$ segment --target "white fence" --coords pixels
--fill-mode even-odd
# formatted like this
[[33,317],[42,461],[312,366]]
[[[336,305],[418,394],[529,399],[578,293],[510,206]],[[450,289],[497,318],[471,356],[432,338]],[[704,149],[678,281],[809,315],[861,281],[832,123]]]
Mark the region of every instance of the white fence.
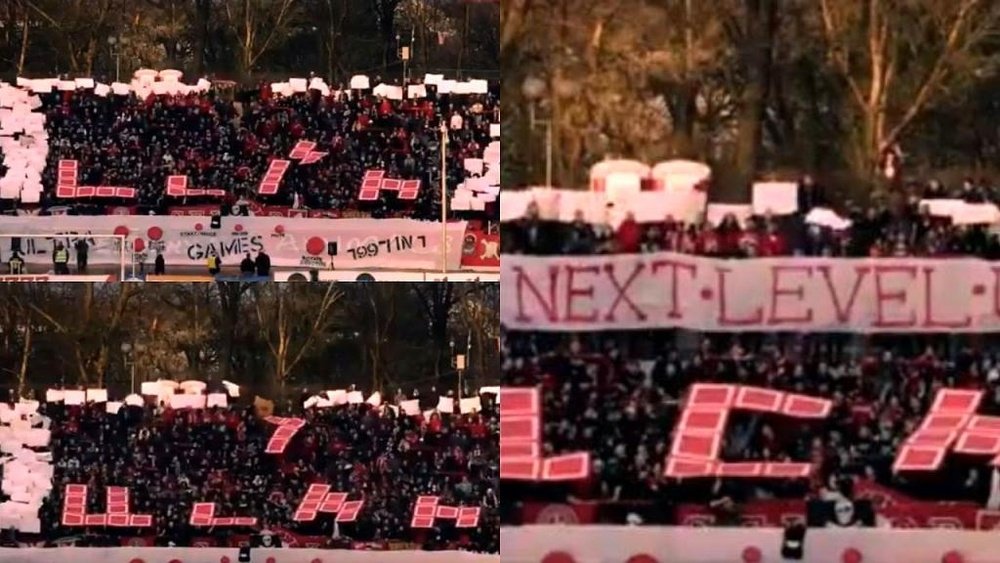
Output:
[[[4,563],[50,563],[55,561],[78,563],[167,563],[176,561],[182,563],[238,563],[238,550],[234,548],[122,548],[58,548],[0,549],[0,560]],[[260,563],[283,563],[488,563],[500,562],[500,555],[485,555],[462,552],[377,551],[373,552],[289,548],[281,549],[269,549],[260,548],[251,550],[251,563]]]
[[[611,526],[553,526],[501,528],[502,556],[504,563],[540,563],[544,560],[563,563],[624,563],[632,561],[671,563],[740,563],[748,546],[759,549],[761,563],[776,563],[784,560],[780,553],[783,530],[774,528],[619,527]],[[913,529],[849,528],[845,529],[813,529],[806,531],[803,561],[811,563],[842,563],[845,550],[856,549],[865,563],[941,563],[949,552],[956,552],[961,563],[1000,563],[1000,535],[993,531],[977,531],[934,529]]]

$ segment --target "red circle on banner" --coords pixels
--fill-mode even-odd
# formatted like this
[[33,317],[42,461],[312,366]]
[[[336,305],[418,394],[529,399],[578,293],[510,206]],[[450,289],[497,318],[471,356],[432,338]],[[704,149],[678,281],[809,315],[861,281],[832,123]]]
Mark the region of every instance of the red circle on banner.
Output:
[[560,551],[558,552],[550,552],[543,557],[540,563],[576,563],[576,561],[570,554]]
[[312,560],[311,563],[323,563],[321,559],[317,557]]
[[276,559],[272,556],[267,558],[266,563],[276,563]]
[[154,241],[158,241],[163,237],[163,232],[161,228],[155,226],[150,228],[147,232],[147,236],[150,240]]
[[170,563],[183,563],[181,560],[177,559],[173,559],[168,562]]
[[129,562],[132,563],[144,563],[146,562],[142,559],[138,558],[134,558]]
[[123,225],[119,225],[114,229],[113,234],[119,236],[128,236],[130,233],[129,228]]
[[230,563],[231,560],[230,560],[228,556],[222,556],[220,559],[220,563]]
[[321,255],[325,248],[325,242],[322,238],[318,237],[312,237],[307,240],[306,250],[308,254],[315,256]]
[[197,223],[194,228],[195,228],[196,231],[202,231],[204,227],[203,226],[201,223]]
[[946,553],[942,558],[942,563],[964,563],[964,558],[958,551],[952,550]]
[[759,563],[762,559],[762,555],[761,551],[758,547],[754,546],[747,546],[742,553],[742,561],[745,563]]
[[845,549],[842,555],[842,559],[843,563],[861,563],[863,558],[861,552],[855,548],[849,548]]
[[133,244],[133,248],[135,252],[142,252],[145,248],[145,243],[143,239],[137,237]]
[[245,229],[244,228],[242,224],[237,224],[236,226],[235,224],[234,230],[237,232],[241,232]]
[[283,225],[279,225],[275,226],[274,231],[278,234],[284,234],[285,229]]
[[638,554],[630,557],[625,563],[660,563],[657,559],[649,555],[645,554]]

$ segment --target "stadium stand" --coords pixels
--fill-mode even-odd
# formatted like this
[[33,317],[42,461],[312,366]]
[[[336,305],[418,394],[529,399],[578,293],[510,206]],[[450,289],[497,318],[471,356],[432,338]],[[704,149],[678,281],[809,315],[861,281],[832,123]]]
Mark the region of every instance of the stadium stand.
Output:
[[[399,99],[385,90],[367,88],[333,92],[324,84],[313,89],[290,87],[288,83],[263,84],[251,94],[234,98],[209,89],[170,82],[179,88],[148,90],[138,84],[140,70],[134,83],[112,93],[107,86],[86,81],[64,88],[51,80],[18,81],[39,98],[41,106],[33,111],[44,115],[49,148],[38,206],[19,204],[15,198],[0,202],[8,208],[46,209],[68,207],[75,214],[102,214],[110,211],[167,214],[171,209],[224,204],[228,208],[240,204],[273,211],[290,208],[315,210],[317,216],[407,217],[439,221],[440,125],[448,128],[448,188],[452,194],[471,177],[481,177],[483,173],[466,174],[466,159],[482,160],[490,143],[500,105],[497,90],[481,89],[478,94],[445,92],[440,83],[420,85],[420,98]],[[391,186],[376,190],[374,198],[359,198],[363,179],[375,169],[390,179],[421,181],[418,190],[408,195]],[[79,186],[125,186],[134,190],[82,195],[56,189],[68,185],[57,175],[62,163],[75,163]],[[167,190],[172,176],[187,176],[186,185],[179,191]],[[268,171],[276,172],[282,189],[262,185]],[[289,163],[283,170],[272,170],[273,163]],[[163,81],[147,83],[161,87]]]
[[[998,193],[986,180],[968,180],[952,191],[935,181],[894,182],[867,207],[838,198],[806,176],[800,182],[758,182],[743,204],[709,202],[706,169],[676,162],[665,168],[612,164],[595,168],[589,191],[537,188],[503,193],[502,323],[505,330],[503,378],[508,393],[537,394],[537,405],[502,410],[503,539],[513,560],[570,563],[597,558],[664,562],[681,552],[685,561],[786,561],[789,543],[807,544],[804,560],[961,562],[990,557],[990,533],[1000,521],[1000,435],[992,430],[1000,410],[1000,368],[995,335],[1000,323],[994,261],[1000,256]],[[792,539],[796,524],[809,527],[805,541]],[[911,536],[898,528],[935,528]],[[684,526],[716,528],[696,532]]]
[[[433,406],[399,395],[388,405],[377,393],[366,399],[358,391],[330,391],[278,406],[259,397],[251,404],[227,397],[227,391],[205,394],[205,383],[192,390],[187,382],[173,394],[143,386],[147,396],[131,395],[122,402],[109,401],[106,391],[49,390],[46,401],[1,409],[7,413],[32,410],[31,420],[46,422],[30,431],[50,434],[51,493],[44,497],[36,518],[17,509],[33,507],[37,465],[29,462],[26,472],[8,467],[0,513],[15,530],[9,539],[22,547],[64,545],[154,547],[260,547],[261,536],[274,536],[286,547],[363,550],[407,549],[456,550],[491,553],[499,552],[498,489],[498,423],[494,395],[486,394],[458,401],[435,397]],[[12,451],[18,461],[31,456],[26,448]],[[27,444],[39,452],[40,442]]]

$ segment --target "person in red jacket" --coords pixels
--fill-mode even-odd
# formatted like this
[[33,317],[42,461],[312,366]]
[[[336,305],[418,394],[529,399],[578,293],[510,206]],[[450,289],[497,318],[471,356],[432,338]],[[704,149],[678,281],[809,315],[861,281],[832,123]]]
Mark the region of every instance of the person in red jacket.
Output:
[[766,228],[766,231],[761,238],[760,251],[760,255],[764,257],[782,256],[787,255],[787,246],[783,237],[778,231],[776,223],[772,220],[768,220]]
[[638,253],[642,236],[642,230],[640,226],[636,221],[633,213],[629,212],[626,216],[625,220],[621,223],[616,232],[616,238],[617,250],[621,253]]

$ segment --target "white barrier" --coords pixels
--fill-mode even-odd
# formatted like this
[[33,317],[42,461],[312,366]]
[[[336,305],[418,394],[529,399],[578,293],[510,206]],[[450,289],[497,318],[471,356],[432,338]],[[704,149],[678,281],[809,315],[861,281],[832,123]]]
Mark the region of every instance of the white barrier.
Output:
[[[7,563],[50,563],[54,561],[70,561],[74,563],[132,563],[137,560],[147,563],[165,563],[176,560],[182,563],[219,563],[225,559],[232,563],[238,562],[238,548],[123,548],[34,548],[18,549],[0,548],[0,561]],[[275,563],[481,563],[501,561],[499,554],[487,555],[453,551],[443,552],[397,551],[357,551],[292,548],[274,549],[256,548],[251,550],[251,563],[265,563],[273,557]]]
[[[783,530],[775,528],[715,528],[592,526],[552,526],[501,528],[502,554],[504,563],[541,563],[547,555],[561,552],[571,558],[551,559],[563,563],[625,563],[635,557],[635,561],[669,563],[737,563],[743,561],[743,551],[750,546],[759,549],[762,563],[785,561],[780,554]],[[978,531],[931,529],[826,528],[808,530],[805,537],[804,561],[812,563],[841,563],[844,550],[855,549],[861,554],[863,563],[940,563],[947,552],[954,551],[960,555],[962,563],[997,563],[1000,559],[1000,536],[994,531]]]
[[109,283],[114,281],[114,276],[110,275],[75,275],[61,276],[44,274],[42,275],[4,275],[0,276],[0,283]]
[[[219,255],[225,265],[238,264],[247,252],[253,254],[263,249],[270,255],[273,267],[328,267],[330,260],[327,251],[327,243],[338,243],[338,255],[333,259],[335,267],[347,269],[371,268],[376,269],[432,270],[440,267],[443,234],[440,224],[406,219],[311,219],[307,221],[286,218],[229,216],[222,218],[219,229],[212,229],[209,217],[157,216],[52,216],[48,217],[0,217],[0,234],[15,233],[22,235],[22,252],[28,264],[51,264],[52,240],[57,239],[72,248],[75,241],[90,234],[125,236],[132,247],[141,252],[149,249],[163,254],[166,265],[203,266],[211,252]],[[457,221],[447,224],[448,269],[460,268],[467,222]],[[89,264],[119,264],[121,255],[113,239],[90,240]],[[148,269],[152,268],[152,252],[147,252]]]
[[[318,270],[318,279],[322,282],[356,282],[361,275],[368,274],[377,282],[441,282],[445,281],[458,283],[465,282],[500,283],[500,273],[493,273],[469,271],[443,273],[404,271],[389,271],[331,270]],[[310,271],[283,271],[272,274],[275,282],[287,282],[294,276],[301,276],[306,280],[310,279]],[[298,277],[295,279],[301,281]]]

